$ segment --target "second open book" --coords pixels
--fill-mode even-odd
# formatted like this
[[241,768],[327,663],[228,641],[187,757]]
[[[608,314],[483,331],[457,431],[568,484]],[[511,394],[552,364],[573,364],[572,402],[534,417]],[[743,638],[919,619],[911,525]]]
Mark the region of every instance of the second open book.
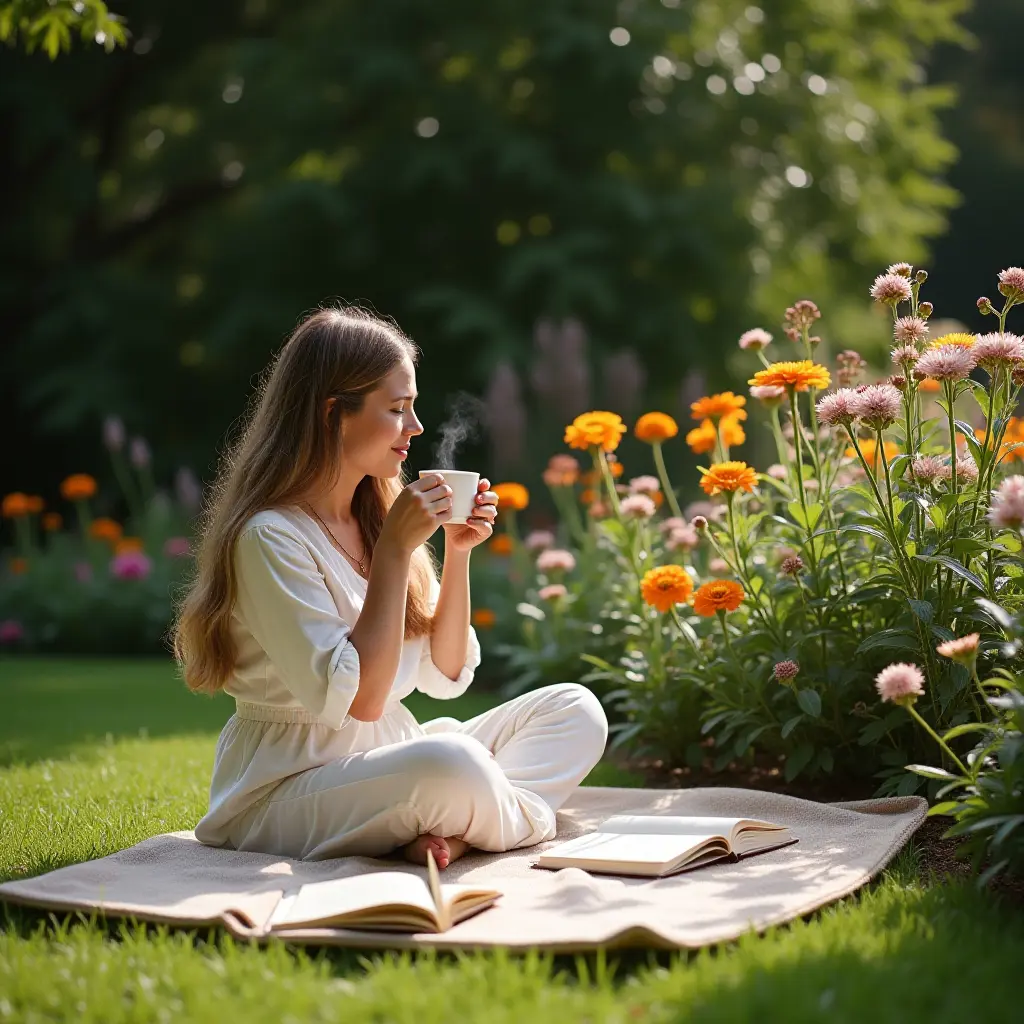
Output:
[[577,867],[591,872],[660,877],[699,867],[721,859],[734,859],[782,846],[797,841],[788,828],[768,822],[748,818],[622,815],[603,821],[595,831],[560,844],[544,852],[535,863],[537,867],[555,869]]

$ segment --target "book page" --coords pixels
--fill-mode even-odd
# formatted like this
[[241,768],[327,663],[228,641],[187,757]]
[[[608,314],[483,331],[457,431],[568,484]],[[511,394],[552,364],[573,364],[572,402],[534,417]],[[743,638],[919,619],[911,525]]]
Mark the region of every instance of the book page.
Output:
[[294,897],[285,899],[272,916],[271,927],[278,928],[323,921],[362,910],[379,906],[407,906],[421,908],[432,918],[436,915],[435,906],[428,887],[420,877],[396,871],[366,874],[303,885]]
[[628,864],[666,865],[717,840],[720,846],[723,841],[720,837],[709,835],[684,835],[628,834],[599,832],[572,840],[544,852],[537,861],[542,866],[547,858],[570,858],[581,862],[594,861],[605,861]]
[[600,824],[597,830],[602,833],[717,836],[726,839],[730,837],[735,827],[748,819],[729,817],[680,816],[670,815],[658,816],[654,815],[619,815],[608,819]]

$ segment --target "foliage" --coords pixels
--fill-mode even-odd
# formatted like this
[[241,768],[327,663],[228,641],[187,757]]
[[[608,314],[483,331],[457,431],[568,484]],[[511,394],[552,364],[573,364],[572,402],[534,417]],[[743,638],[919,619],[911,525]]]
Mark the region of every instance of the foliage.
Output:
[[[302,311],[332,296],[364,301],[394,318],[427,349],[422,371],[425,421],[439,420],[444,389],[481,389],[501,364],[526,371],[528,338],[539,317],[578,317],[590,331],[596,361],[632,345],[653,379],[652,399],[667,405],[686,371],[722,372],[718,340],[751,316],[745,297],[757,291],[769,303],[795,280],[823,295],[892,248],[914,252],[939,229],[953,195],[939,180],[954,154],[938,133],[935,113],[952,94],[921,83],[921,63],[938,40],[958,40],[961,0],[905,0],[898,4],[782,0],[763,9],[742,0],[586,4],[391,0],[375,4],[228,0],[215,4],[143,0],[131,5],[132,45],[109,56],[76,52],[50,66],[15,52],[7,57],[0,102],[11,165],[6,194],[17,197],[1,235],[8,258],[0,283],[10,355],[4,400],[11,426],[84,466],[90,426],[115,411],[153,440],[159,458],[204,467],[260,368]],[[11,477],[39,490],[44,478],[35,444],[4,453]],[[611,28],[629,32],[628,46],[611,41]]]
[[126,45],[127,38],[121,19],[116,15],[111,14],[103,0],[4,0],[0,5],[0,42],[12,45],[20,42],[26,53],[32,54],[37,48],[43,50],[52,61],[62,52],[69,52],[72,47],[72,34],[77,31],[84,43],[93,42],[104,47],[107,52]]

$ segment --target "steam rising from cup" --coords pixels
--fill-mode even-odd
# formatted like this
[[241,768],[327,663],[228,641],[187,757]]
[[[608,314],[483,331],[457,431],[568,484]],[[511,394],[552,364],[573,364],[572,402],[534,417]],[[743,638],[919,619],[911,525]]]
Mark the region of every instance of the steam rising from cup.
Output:
[[439,429],[442,438],[434,447],[434,466],[438,469],[454,469],[455,454],[458,447],[478,431],[483,420],[485,409],[484,403],[477,397],[465,392],[459,392],[450,401],[448,407],[448,417]]

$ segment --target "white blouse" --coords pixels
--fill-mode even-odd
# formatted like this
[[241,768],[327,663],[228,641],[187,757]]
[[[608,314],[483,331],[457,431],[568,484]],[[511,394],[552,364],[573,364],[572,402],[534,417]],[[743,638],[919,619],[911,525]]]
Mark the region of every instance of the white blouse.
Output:
[[[218,741],[208,812],[197,828],[204,842],[229,842],[236,825],[285,778],[348,754],[422,735],[422,729],[401,700],[416,689],[436,698],[454,698],[466,691],[481,660],[477,633],[470,627],[466,663],[456,680],[447,676],[432,662],[429,636],[406,640],[382,717],[371,723],[352,718],[348,712],[359,686],[360,658],[349,637],[365,600],[367,582],[333,545],[317,522],[295,505],[260,511],[246,522],[233,554],[238,593],[230,625],[237,652],[234,673],[224,688],[236,701],[236,713],[226,724]],[[441,587],[435,578],[429,599],[435,608]]]

